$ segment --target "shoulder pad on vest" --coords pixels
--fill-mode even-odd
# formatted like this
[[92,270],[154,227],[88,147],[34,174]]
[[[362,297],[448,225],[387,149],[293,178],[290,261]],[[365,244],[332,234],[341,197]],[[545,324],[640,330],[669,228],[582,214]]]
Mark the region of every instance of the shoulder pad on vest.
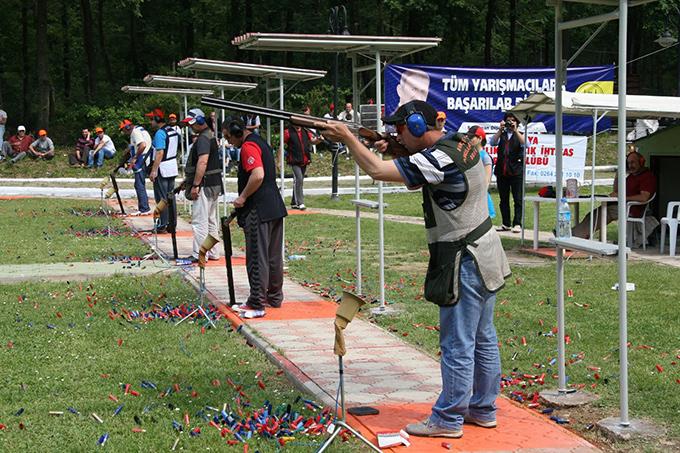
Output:
[[470,143],[467,137],[461,136],[458,134],[451,139],[442,140],[435,145],[434,149],[444,152],[452,159],[460,171],[465,171],[471,168],[480,161],[480,154]]

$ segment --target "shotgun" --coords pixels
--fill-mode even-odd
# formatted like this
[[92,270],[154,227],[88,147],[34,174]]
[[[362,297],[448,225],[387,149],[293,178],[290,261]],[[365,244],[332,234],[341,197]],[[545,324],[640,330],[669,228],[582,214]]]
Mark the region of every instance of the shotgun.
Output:
[[[318,123],[327,123],[329,119],[294,113],[286,111],[237,102],[206,96],[201,99],[202,104],[227,110],[252,113],[263,116],[290,122],[291,124],[307,128],[311,128],[323,130]],[[386,133],[382,134],[362,126],[356,123],[347,123],[348,127],[361,139],[370,144],[383,140],[387,141],[388,145],[387,149],[385,153],[392,157],[398,157],[407,156],[412,154],[392,136]]]

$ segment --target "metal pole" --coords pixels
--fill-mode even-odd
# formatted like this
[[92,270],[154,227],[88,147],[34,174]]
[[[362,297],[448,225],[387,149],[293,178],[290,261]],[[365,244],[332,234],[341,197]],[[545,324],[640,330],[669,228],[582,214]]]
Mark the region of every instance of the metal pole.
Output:
[[[562,196],[563,180],[562,182],[563,162],[562,150],[563,146],[563,120],[562,113],[563,109],[562,102],[563,78],[564,72],[562,52],[562,34],[558,26],[562,18],[562,1],[558,0],[555,5],[555,60],[556,96],[555,100],[556,106],[555,120],[556,182],[556,193],[557,199],[556,208],[556,224],[559,217],[559,200]],[[558,335],[557,339],[558,353],[558,393],[564,393],[568,391],[566,385],[565,354],[564,298],[564,251],[559,245],[556,249],[557,262],[556,266],[557,312]]]
[[[592,151],[591,176],[591,209],[589,231],[589,239],[593,240],[594,224],[594,217],[593,219],[595,196],[595,164],[596,144],[598,116],[598,111],[596,108],[593,113],[593,128]],[[575,220],[578,222],[578,219]]]
[[[187,153],[189,152],[190,138],[190,127],[187,127],[185,133],[185,149]],[[185,119],[188,114],[188,107],[187,96],[184,96],[184,115]],[[182,159],[184,159],[184,156],[182,156]]]
[[[526,115],[523,121],[524,127],[525,143],[523,151],[522,168],[522,198],[521,196],[522,204],[521,231],[520,246],[523,247],[525,232],[525,216],[526,208],[525,204],[526,188],[526,153],[528,138],[528,119]],[[534,228],[538,228],[535,225]]]
[[[269,107],[271,106],[270,93],[269,82],[269,78],[265,79],[266,102],[266,106]],[[271,121],[269,117],[266,118],[267,132],[267,144],[268,142],[271,146]]]
[[620,397],[620,425],[629,427],[628,400],[628,369],[627,346],[627,266],[626,245],[627,231],[625,193],[626,195],[626,177],[625,173],[626,149],[626,100],[627,76],[626,72],[627,46],[627,20],[628,6],[626,0],[619,0],[619,6],[618,87],[618,157],[617,161],[618,187],[617,193],[619,198],[618,209],[618,263],[619,285],[618,293],[619,297],[619,331]]
[[[222,166],[223,192],[223,215],[226,216],[227,214],[227,201],[226,178],[226,147],[223,147],[222,151]],[[224,125],[225,117],[225,110],[221,108],[221,115],[222,125]],[[224,88],[221,88],[221,98],[224,99]],[[217,131],[217,125],[215,125]]]
[[[384,257],[384,212],[383,189],[383,182],[379,180],[378,190],[379,238],[379,273],[380,295],[380,309],[385,310],[385,281],[384,270],[385,266]],[[376,104],[380,110],[382,103],[382,99],[381,60],[379,49],[375,54]],[[377,133],[383,133],[383,125],[380,116],[377,117]]]
[[[359,205],[355,205],[356,246],[356,291],[360,296],[362,293],[362,255],[361,232],[361,209]],[[351,54],[352,74],[352,82],[353,104],[356,110],[359,105],[358,74],[356,70],[357,60],[356,54]],[[360,189],[360,169],[356,161],[354,167],[355,181],[355,199],[359,200],[361,196]]]
[[[332,178],[331,199],[336,200],[338,199],[338,175],[339,169],[338,170],[339,161],[338,150],[337,143],[333,146],[334,148],[332,166]],[[339,53],[336,52],[334,58],[334,85],[333,96],[334,100],[333,103],[334,107],[333,112],[333,116],[336,120],[338,116],[337,114],[339,107],[338,93],[339,75]],[[337,22],[337,15],[336,20]]]
[[[282,119],[279,123],[280,141],[279,139],[280,169],[281,173],[280,180],[280,188],[282,200],[284,197],[285,172],[284,149],[284,122]],[[280,110],[284,110],[284,80],[281,75],[279,78],[279,106]],[[282,220],[282,234],[283,238],[282,243],[281,256],[285,258],[285,217]]]

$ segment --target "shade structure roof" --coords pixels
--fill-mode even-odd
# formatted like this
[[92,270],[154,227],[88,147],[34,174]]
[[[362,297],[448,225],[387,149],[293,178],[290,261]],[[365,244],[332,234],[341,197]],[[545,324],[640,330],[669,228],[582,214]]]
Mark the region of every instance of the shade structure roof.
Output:
[[218,88],[223,90],[238,91],[246,91],[256,88],[258,84],[251,83],[223,80],[204,79],[198,78],[183,77],[160,75],[150,74],[144,77],[144,82],[150,85],[155,85],[175,87],[188,87]]
[[263,77],[268,78],[281,78],[286,80],[307,81],[325,77],[327,71],[323,70],[317,70],[255,64],[238,62],[234,62],[196,58],[186,58],[178,63],[179,68],[190,70],[220,73],[234,75]]
[[[563,114],[591,116],[596,109],[600,114],[605,113],[609,116],[618,116],[618,94],[610,94],[575,93],[563,91],[562,96]],[[626,118],[644,118],[665,117],[680,118],[680,97],[658,96],[626,95]],[[555,97],[556,92],[542,92],[532,94],[511,109],[513,113],[540,114],[538,113],[554,114],[556,110]]]
[[372,52],[379,51],[383,54],[404,55],[435,47],[441,42],[441,38],[435,37],[409,37],[387,36],[340,35],[320,34],[304,34],[264,33],[254,32],[235,37],[231,43],[241,49],[256,50],[290,51],[307,52],[338,52],[345,53]]
[[146,86],[123,86],[120,90],[126,93],[153,94],[170,94],[174,95],[197,96],[213,95],[213,90],[197,89],[173,88],[152,87]]

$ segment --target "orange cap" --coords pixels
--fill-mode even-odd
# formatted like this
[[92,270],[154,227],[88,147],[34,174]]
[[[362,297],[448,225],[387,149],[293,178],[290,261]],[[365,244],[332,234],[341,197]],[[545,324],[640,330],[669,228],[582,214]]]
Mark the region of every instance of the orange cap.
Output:
[[438,110],[436,119],[438,120],[445,119],[447,118],[446,113],[442,111],[439,111]]
[[174,113],[170,113],[169,116],[170,119],[175,118],[173,119],[177,119],[177,115]]
[[39,129],[38,136],[45,136],[47,135],[47,131],[43,129],[41,129],[40,131]]
[[130,126],[132,126],[132,122],[130,120],[126,119],[124,119],[119,125],[119,129],[124,129]]
[[152,111],[145,114],[146,117],[153,118],[164,119],[165,116],[163,111],[159,108],[157,108]]
[[96,128],[95,129],[95,133],[99,133],[102,132],[102,133],[104,132],[103,128],[99,127],[98,127]]

